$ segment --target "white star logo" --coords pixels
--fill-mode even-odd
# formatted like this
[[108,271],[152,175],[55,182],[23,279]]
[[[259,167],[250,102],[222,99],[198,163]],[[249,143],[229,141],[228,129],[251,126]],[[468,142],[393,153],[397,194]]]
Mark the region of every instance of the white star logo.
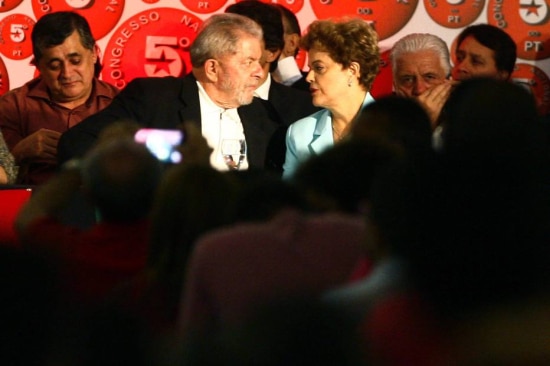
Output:
[[545,0],[520,0],[519,7],[519,14],[521,18],[525,23],[533,25],[537,25],[542,23],[547,20],[548,12],[548,6]]

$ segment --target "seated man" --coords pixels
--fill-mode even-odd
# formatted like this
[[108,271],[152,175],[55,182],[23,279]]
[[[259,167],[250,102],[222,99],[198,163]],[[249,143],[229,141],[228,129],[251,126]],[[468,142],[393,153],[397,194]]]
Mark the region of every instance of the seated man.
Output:
[[7,93],[0,98],[0,112],[2,116],[0,127],[9,148],[20,168],[17,183],[26,184],[40,184],[46,181],[57,168],[57,146],[60,135],[69,128],[77,124],[87,117],[106,107],[119,91],[113,86],[97,79],[100,69],[98,49],[86,19],[77,13],[69,12],[54,12],[41,17],[33,28],[32,36],[34,63],[41,75],[22,86]]
[[[282,175],[282,167],[285,157],[285,137],[288,125],[321,109],[313,105],[311,94],[302,90],[298,90],[282,84],[274,80],[272,73],[277,67],[277,61],[285,45],[285,41],[283,37],[284,29],[280,10],[273,5],[253,0],[244,0],[227,7],[225,12],[239,14],[250,18],[261,26],[263,33],[263,42],[261,63],[264,74],[255,93],[257,97],[261,98],[269,116],[281,126],[274,135],[269,148],[270,166],[274,171],[279,167]],[[242,107],[247,110],[250,107]]]
[[454,80],[463,80],[474,77],[488,77],[500,80],[509,80],[514,69],[516,58],[517,47],[512,38],[503,30],[495,26],[487,24],[477,24],[465,28],[459,35],[457,39],[456,54],[456,61],[452,71]]
[[[222,140],[227,139],[246,141],[246,157],[239,167],[265,168],[268,158],[266,151],[273,134],[279,126],[277,122],[270,119],[262,102],[253,96],[263,77],[261,64],[263,34],[258,24],[246,17],[235,14],[215,14],[205,21],[190,49],[192,72],[184,77],[138,78],[131,81],[105,110],[90,117],[62,135],[60,140],[59,159],[63,161],[82,154],[91,147],[102,129],[117,120],[133,120],[142,126],[168,129],[177,128],[184,122],[195,123],[213,150],[210,159],[211,166],[220,170],[232,169],[222,153]],[[246,110],[240,109],[242,105],[251,105]]]
[[278,61],[277,68],[272,74],[275,80],[283,84],[291,87],[309,92],[309,84],[306,80],[307,73],[300,70],[296,60],[299,50],[299,45],[302,33],[299,22],[296,16],[291,10],[280,4],[273,4],[280,9],[282,17],[284,33],[284,46]]
[[394,89],[397,95],[415,98],[425,109],[429,116],[432,123],[432,128],[436,127],[438,117],[445,102],[451,90],[450,71],[451,69],[449,51],[445,42],[437,36],[430,34],[414,33],[406,36],[397,41],[392,47],[390,57],[392,68]]

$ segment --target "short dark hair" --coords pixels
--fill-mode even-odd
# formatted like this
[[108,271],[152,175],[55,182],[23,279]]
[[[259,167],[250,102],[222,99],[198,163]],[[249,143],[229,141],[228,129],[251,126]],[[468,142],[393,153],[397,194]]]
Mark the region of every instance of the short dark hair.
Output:
[[285,33],[288,34],[297,34],[301,36],[301,28],[298,19],[295,14],[291,10],[284,6],[280,4],[272,4],[280,10],[282,16],[283,22],[287,22],[288,28]]
[[76,30],[80,37],[82,45],[87,49],[93,50],[95,43],[90,27],[86,19],[77,13],[73,12],[64,11],[62,12],[56,12],[45,15],[38,20],[33,29],[31,36],[35,63],[39,62],[45,49],[62,44],[66,38],[67,38]]
[[467,37],[471,36],[478,42],[492,50],[493,49],[496,68],[500,71],[507,71],[511,75],[514,70],[517,54],[517,47],[511,36],[501,29],[495,26],[488,24],[477,24],[465,28],[458,36],[456,46],[457,50],[460,45]]
[[[225,12],[239,14],[247,17],[259,24],[262,29],[265,48],[270,51],[275,52],[282,49],[284,46],[284,31],[281,12],[273,5],[254,0],[245,0],[231,5],[226,8]],[[276,68],[277,62],[272,62],[271,64],[270,71],[272,71]]]
[[[96,43],[91,31],[89,24],[85,18],[76,12],[66,11],[60,11],[47,14],[41,17],[34,26],[31,35],[34,59],[31,63],[37,65],[42,57],[45,49],[60,45],[70,36],[76,31],[78,32],[82,46],[86,49],[93,50]],[[98,57],[95,66],[95,76],[99,76],[102,66]]]

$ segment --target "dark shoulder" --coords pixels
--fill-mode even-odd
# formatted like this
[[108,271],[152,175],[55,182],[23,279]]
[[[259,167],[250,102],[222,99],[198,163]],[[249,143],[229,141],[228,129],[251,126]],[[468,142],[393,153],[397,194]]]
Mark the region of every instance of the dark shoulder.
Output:
[[311,99],[311,96],[309,92],[291,87],[272,80],[271,88],[276,92],[291,96],[295,96],[299,98],[307,98]]
[[291,86],[294,89],[301,90],[309,93],[310,84],[306,81],[306,77],[307,73],[302,73],[303,75],[303,77],[294,82]]
[[170,76],[164,77],[139,77],[132,80],[126,87],[126,88],[138,86],[146,89],[151,88],[155,88],[149,91],[155,92],[160,90],[156,88],[164,88],[166,87],[171,88],[183,85],[183,78]]
[[133,97],[137,96],[140,98],[150,99],[167,98],[171,98],[181,94],[184,88],[193,88],[197,89],[195,82],[191,83],[191,81],[186,78],[168,76],[166,77],[138,77],[129,82],[120,93],[123,97]]

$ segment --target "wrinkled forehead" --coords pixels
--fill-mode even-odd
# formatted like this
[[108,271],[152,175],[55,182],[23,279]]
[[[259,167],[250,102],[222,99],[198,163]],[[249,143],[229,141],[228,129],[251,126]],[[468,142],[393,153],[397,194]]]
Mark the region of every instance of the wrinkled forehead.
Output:
[[431,68],[439,72],[444,72],[443,66],[441,62],[441,58],[438,53],[432,50],[419,50],[421,51],[407,52],[403,53],[396,57],[395,62],[395,69],[406,67],[427,68]]

